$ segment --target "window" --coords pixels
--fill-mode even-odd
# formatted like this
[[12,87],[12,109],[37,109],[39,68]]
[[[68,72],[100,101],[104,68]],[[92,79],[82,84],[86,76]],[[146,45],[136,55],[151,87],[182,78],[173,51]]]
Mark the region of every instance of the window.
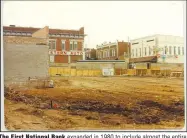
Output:
[[62,43],[62,50],[65,50],[65,41],[61,41]]
[[111,57],[115,56],[115,49],[113,49],[111,50],[112,54],[111,56],[113,56]]
[[116,52],[114,48],[113,51],[113,56],[117,55],[116,54],[115,52]]
[[176,55],[176,46],[174,46],[174,55]]
[[181,54],[180,49],[180,47],[178,47],[178,55],[180,55]]
[[108,57],[110,57],[110,51],[108,49],[107,54],[108,52]]
[[169,49],[169,53],[171,56],[172,52],[172,47],[170,45]]
[[132,54],[132,57],[134,57],[134,49],[132,49],[132,53],[131,51]]
[[151,55],[151,47],[149,47],[149,55]]
[[165,46],[164,53],[164,54],[168,54],[167,53],[168,49],[167,51],[167,46]]
[[182,47],[182,55],[184,55],[184,47]]
[[77,50],[77,43],[78,42],[74,41],[74,49],[72,50]]
[[145,49],[144,53],[145,51],[145,57],[147,55],[146,50],[146,46],[144,49]]
[[56,48],[56,41],[54,40],[49,40],[49,49],[55,50]]
[[141,58],[141,48],[139,48],[139,54]]
[[50,62],[54,62],[54,56],[50,56]]
[[70,50],[77,50],[77,42],[75,41],[70,41]]
[[73,43],[74,42],[70,41],[70,50],[73,50]]

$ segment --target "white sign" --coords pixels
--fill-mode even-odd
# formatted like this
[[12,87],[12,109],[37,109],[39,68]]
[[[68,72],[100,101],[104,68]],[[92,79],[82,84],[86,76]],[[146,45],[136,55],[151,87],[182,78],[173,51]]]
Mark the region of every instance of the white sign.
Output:
[[50,49],[49,54],[50,55],[83,55],[83,52],[81,51],[51,51]]
[[54,62],[54,56],[50,56],[50,62]]
[[114,74],[114,69],[112,68],[103,68],[102,70],[103,76],[113,76]]

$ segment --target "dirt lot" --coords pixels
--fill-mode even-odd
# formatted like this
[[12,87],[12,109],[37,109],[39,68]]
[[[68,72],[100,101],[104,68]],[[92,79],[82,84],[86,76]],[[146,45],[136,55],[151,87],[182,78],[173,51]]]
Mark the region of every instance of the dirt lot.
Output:
[[180,129],[184,127],[184,80],[179,78],[174,78],[128,77],[73,77],[71,78],[60,77],[52,79],[55,80],[55,88],[43,89],[19,90],[18,89],[10,90],[6,89],[5,102],[5,120],[6,128],[10,130],[85,130],[108,130],[113,129],[117,130],[122,129],[126,130],[139,129]]

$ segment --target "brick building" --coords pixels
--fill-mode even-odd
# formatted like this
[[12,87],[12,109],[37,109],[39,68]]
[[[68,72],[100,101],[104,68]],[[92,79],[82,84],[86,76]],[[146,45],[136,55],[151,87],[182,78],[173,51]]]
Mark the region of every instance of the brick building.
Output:
[[85,49],[85,57],[87,60],[91,60],[89,59],[93,60],[97,59],[96,56],[96,49],[92,48],[93,49],[89,48],[85,48],[84,51]]
[[77,61],[78,60],[82,60],[83,58],[83,54],[84,36],[85,38],[84,31],[84,27],[82,27],[78,30],[74,30],[54,29],[49,29],[49,27],[47,25],[43,30],[45,31],[40,31],[38,32],[40,33],[36,32],[42,28],[24,27],[17,27],[13,25],[9,25],[11,26],[4,26],[3,29],[3,35],[6,36],[10,36],[29,37],[37,37],[39,38],[44,36],[45,34],[48,39],[49,51],[49,59],[50,63],[72,63]]
[[[47,31],[46,33],[46,28],[42,28],[44,29],[40,29],[37,31],[32,35],[31,34],[30,36],[29,31],[25,31],[23,35],[24,35],[24,37],[20,37],[21,34],[18,34],[18,36],[11,36],[10,31],[7,36],[3,36],[3,43],[4,63],[4,83],[5,85],[12,84],[12,82],[23,82],[27,81],[29,77],[34,78],[47,78],[49,75],[48,68],[49,70],[49,58],[48,53],[49,49],[48,42],[48,38],[46,37]],[[26,32],[27,33],[29,34],[28,36],[27,36]]]
[[127,54],[130,50],[130,44],[127,42],[122,42],[116,41],[118,42],[111,43],[107,43],[100,45],[95,46],[97,47],[96,56],[98,60],[115,60],[120,59],[118,60],[123,60],[125,55],[123,54]]

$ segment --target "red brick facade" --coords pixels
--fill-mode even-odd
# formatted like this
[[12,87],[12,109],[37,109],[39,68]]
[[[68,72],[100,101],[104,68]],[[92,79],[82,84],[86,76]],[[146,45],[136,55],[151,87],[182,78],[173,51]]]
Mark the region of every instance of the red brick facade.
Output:
[[40,37],[45,36],[48,38],[49,52],[50,62],[59,63],[70,63],[75,62],[78,60],[82,60],[83,54],[84,34],[84,27],[82,27],[78,30],[71,30],[53,29],[49,29],[49,27],[45,27],[44,29],[39,28],[25,27],[8,26],[4,26],[3,28],[3,32],[4,36],[11,36],[30,37],[36,37],[34,36]]
[[119,59],[123,60],[124,58],[123,59],[124,55],[124,52],[128,53],[128,50],[130,53],[130,46],[128,42],[117,42],[115,43],[111,43],[105,44],[98,46],[97,47],[96,56],[97,54],[97,59],[100,60],[112,60]]
[[94,49],[88,48],[86,49],[85,50],[85,56],[87,60],[92,60],[97,59],[96,56],[96,49],[92,48]]

